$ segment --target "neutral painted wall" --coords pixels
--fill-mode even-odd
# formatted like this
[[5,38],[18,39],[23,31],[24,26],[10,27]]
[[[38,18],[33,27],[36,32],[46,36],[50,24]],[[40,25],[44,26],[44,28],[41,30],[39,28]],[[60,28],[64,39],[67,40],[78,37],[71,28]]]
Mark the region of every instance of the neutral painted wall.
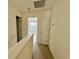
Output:
[[50,30],[50,34],[49,45],[51,51],[54,56],[54,59],[70,59],[69,56],[69,0],[58,0],[54,3],[51,13],[52,13],[51,18]]
[[8,59],[32,59],[32,55],[33,51],[32,52],[33,48],[33,41],[32,43],[33,36],[32,35],[28,35],[26,36],[18,43],[17,43],[9,49],[8,53],[9,53],[8,57],[10,58]]
[[[44,43],[44,44],[48,44],[48,39],[45,39],[45,38],[48,38],[48,35],[44,34],[44,38],[42,40],[41,35],[43,31],[44,33],[48,32],[47,28],[48,26],[47,25],[48,25],[48,23],[46,23],[47,25],[44,25],[45,26],[44,28],[42,27],[43,24],[45,24],[45,22],[42,21],[45,21],[46,19],[49,19],[49,14],[50,12],[49,11],[29,12],[28,13],[24,13],[22,14],[22,18],[23,19],[22,22],[24,23],[22,24],[22,30],[24,31],[22,33],[23,34],[23,37],[26,36],[28,34],[28,18],[29,16],[35,16],[35,17],[38,17],[38,29],[37,30],[38,31],[38,34],[37,35],[39,36],[37,38],[38,38],[37,41],[38,41],[38,43],[40,43],[40,44]],[[45,31],[46,29],[47,31]],[[43,29],[42,29],[43,28]]]
[[8,39],[9,43],[9,48],[13,46],[17,41],[17,37],[16,28],[16,18],[17,14],[19,16],[21,16],[19,11],[10,3],[9,2],[8,11],[9,11],[8,16],[9,20],[8,18],[8,34],[9,32],[8,37],[9,41]]
[[32,59],[33,53],[33,43],[32,39],[29,39],[28,42],[27,42],[25,47],[23,47],[23,49],[20,53],[16,58],[17,59]]

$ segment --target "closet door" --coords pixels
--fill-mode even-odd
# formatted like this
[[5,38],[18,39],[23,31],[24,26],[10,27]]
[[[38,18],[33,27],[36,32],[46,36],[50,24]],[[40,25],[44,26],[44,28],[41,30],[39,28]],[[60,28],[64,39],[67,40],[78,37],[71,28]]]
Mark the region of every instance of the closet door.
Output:
[[47,16],[44,16],[43,20],[41,21],[41,25],[40,29],[41,27],[40,31],[41,29],[40,34],[40,44],[43,44],[48,45],[48,41],[49,31],[49,18],[48,20]]

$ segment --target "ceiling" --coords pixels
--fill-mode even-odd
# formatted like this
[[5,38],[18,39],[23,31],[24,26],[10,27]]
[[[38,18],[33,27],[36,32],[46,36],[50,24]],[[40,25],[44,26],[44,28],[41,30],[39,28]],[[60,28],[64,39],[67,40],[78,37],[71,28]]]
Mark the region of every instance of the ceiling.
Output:
[[9,0],[9,3],[12,3],[18,10],[22,12],[35,11],[43,10],[47,10],[51,8],[54,1],[55,0],[46,0],[45,3],[44,7],[38,8],[34,8],[34,0]]

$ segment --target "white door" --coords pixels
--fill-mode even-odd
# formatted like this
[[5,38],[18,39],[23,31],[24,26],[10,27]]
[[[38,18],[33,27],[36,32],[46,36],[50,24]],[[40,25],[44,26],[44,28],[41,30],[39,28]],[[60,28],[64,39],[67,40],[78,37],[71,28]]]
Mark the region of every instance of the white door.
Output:
[[41,22],[40,29],[41,27],[40,32],[40,44],[43,44],[48,45],[48,41],[49,29],[49,19],[45,16],[43,20],[41,20]]

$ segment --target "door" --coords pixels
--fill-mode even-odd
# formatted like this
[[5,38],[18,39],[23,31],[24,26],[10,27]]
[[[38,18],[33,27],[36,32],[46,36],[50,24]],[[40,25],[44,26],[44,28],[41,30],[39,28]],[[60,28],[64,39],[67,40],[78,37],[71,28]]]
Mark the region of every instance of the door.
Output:
[[40,44],[43,44],[48,45],[48,40],[49,28],[49,19],[46,17],[48,16],[44,17],[43,21],[42,19],[41,21],[41,25],[40,29],[41,27],[40,31],[41,29],[40,34],[40,40],[41,40]]
[[22,38],[22,21],[21,17],[16,16],[16,21],[17,33],[17,42],[19,42]]

